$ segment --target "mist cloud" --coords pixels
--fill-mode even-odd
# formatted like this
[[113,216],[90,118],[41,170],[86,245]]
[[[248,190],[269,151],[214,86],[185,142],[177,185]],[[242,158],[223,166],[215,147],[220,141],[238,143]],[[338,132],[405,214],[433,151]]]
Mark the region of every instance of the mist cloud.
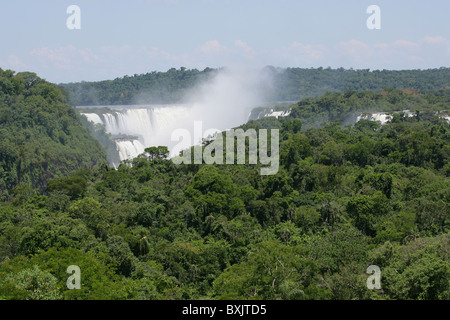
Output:
[[262,69],[251,69],[239,67],[231,67],[218,70],[219,71],[213,73],[209,79],[205,82],[192,89],[185,97],[185,102],[192,105],[193,119],[196,121],[202,121],[206,127],[222,130],[229,129],[245,123],[252,109],[266,102],[267,94],[270,90],[272,86],[272,79],[270,74]]

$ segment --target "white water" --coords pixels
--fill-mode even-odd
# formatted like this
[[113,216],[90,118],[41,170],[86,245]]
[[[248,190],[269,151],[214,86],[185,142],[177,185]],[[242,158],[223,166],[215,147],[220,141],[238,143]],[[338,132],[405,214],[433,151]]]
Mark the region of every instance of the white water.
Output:
[[[145,105],[123,106],[104,106],[112,111],[100,114],[87,112],[82,114],[91,122],[103,125],[106,131],[112,135],[115,142],[121,160],[133,159],[144,152],[145,148],[152,146],[167,146],[171,152],[170,157],[175,156],[183,149],[192,146],[200,141],[185,141],[185,144],[181,144],[177,141],[171,141],[171,136],[175,129],[184,129],[190,132],[192,137],[196,136],[193,130],[195,121],[202,121],[203,133],[210,128],[219,131],[223,131],[248,122],[252,104],[248,101],[239,105],[238,108],[229,108],[235,105],[235,101],[218,105],[210,101],[200,104],[196,103],[179,105]],[[356,122],[364,119],[381,122],[381,124],[385,124],[391,120],[391,115],[384,112],[363,113],[356,117]],[[291,110],[277,111],[269,109],[257,117],[265,117],[269,116],[282,117],[289,115]],[[450,117],[447,113],[441,116],[450,122]],[[408,110],[402,111],[408,116],[413,116]],[[215,107],[205,107],[211,105]]]
[[[392,120],[392,115],[388,113],[384,112],[375,112],[373,113],[367,113],[361,114],[357,117],[356,122],[357,122],[363,119],[373,121],[379,121],[383,125],[387,123]],[[400,112],[403,112],[406,117],[412,117],[415,115],[408,110],[404,110]]]
[[[112,111],[99,114],[87,111],[85,115],[89,121],[104,125],[106,131],[112,135],[115,141],[122,160],[132,158],[144,148],[152,146],[167,146],[171,152],[170,156],[176,156],[180,150],[201,142],[199,135],[206,135],[205,132],[222,131],[242,125],[248,121],[248,115],[253,108],[261,105],[270,94],[272,86],[272,74],[263,70],[255,70],[244,68],[225,68],[214,73],[184,94],[183,101],[190,104],[176,105],[165,105],[105,106]],[[192,141],[183,141],[182,145],[177,141],[171,141],[172,134],[177,129],[183,129],[191,134]],[[203,130],[194,130],[194,125],[199,120]],[[141,101],[147,101],[144,94]],[[138,96],[136,101],[140,101]],[[179,150],[174,150],[175,146]]]
[[95,124],[103,124],[103,121],[100,117],[100,116],[94,113],[81,113],[87,117],[87,119]]
[[373,121],[380,121],[382,125],[386,124],[386,123],[392,119],[392,118],[389,114],[383,113],[372,113],[370,114],[362,114],[357,117],[356,122],[357,122],[363,119]]
[[441,116],[441,118],[446,119],[449,123],[450,121],[450,115],[446,115],[448,116]]
[[143,153],[145,150],[145,146],[138,140],[118,140],[120,141],[116,141],[117,149],[118,147],[119,155],[121,160],[128,159],[132,159]]
[[290,113],[290,111],[289,110],[285,111],[275,111],[272,109],[271,109],[269,114],[265,115],[267,117],[276,117],[278,120],[278,117],[284,117],[289,115]]
[[203,131],[202,133],[209,129],[213,129],[221,131],[243,124],[247,121],[246,115],[247,111],[240,113],[234,113],[233,117],[224,118],[222,112],[215,117],[211,110],[206,110],[201,106],[197,104],[189,105],[169,105],[165,106],[157,105],[150,105],[144,106],[140,105],[130,106],[105,106],[113,112],[99,114],[93,113],[81,113],[90,121],[96,124],[100,124],[104,126],[106,132],[111,134],[115,142],[121,160],[132,159],[143,153],[145,148],[152,146],[168,146],[171,152],[169,156],[176,156],[182,149],[187,148],[200,141],[185,142],[184,146],[177,141],[171,141],[171,136],[174,130],[179,129],[185,129],[191,133],[191,136],[195,136],[193,131],[194,125],[194,121],[202,121]]

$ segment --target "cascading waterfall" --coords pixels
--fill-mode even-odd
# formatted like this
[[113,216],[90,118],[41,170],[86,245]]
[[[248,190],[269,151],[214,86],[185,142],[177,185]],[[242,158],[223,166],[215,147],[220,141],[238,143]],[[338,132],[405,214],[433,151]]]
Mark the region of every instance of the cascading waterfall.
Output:
[[103,124],[103,121],[99,115],[95,113],[80,113],[85,116],[86,116],[87,119],[95,124]]
[[114,136],[127,135],[134,136],[138,136],[143,144],[146,145],[150,143],[152,136],[156,133],[152,125],[152,109],[126,109],[128,110],[119,111],[112,113],[114,114],[108,113],[100,115],[103,119],[102,123],[104,124],[106,131]]
[[[81,112],[90,121],[96,124],[100,124],[104,126],[106,132],[111,134],[116,146],[121,161],[134,158],[143,153],[146,147],[153,146],[168,146],[172,156],[181,150],[173,150],[174,145],[176,145],[178,141],[171,141],[171,135],[174,130],[180,128],[191,130],[194,121],[201,120],[204,122],[204,130],[212,128],[215,129],[224,130],[244,123],[248,121],[251,114],[247,113],[247,118],[242,115],[237,115],[233,118],[228,117],[227,121],[222,117],[202,117],[207,114],[211,115],[211,110],[202,109],[198,104],[191,105],[147,106],[106,106],[111,111],[102,113]],[[384,124],[388,121],[390,116],[385,113],[374,113],[370,114],[362,114],[357,117],[357,121],[362,119],[379,120]],[[263,112],[260,112],[256,118],[269,116],[282,117],[289,115],[290,110],[276,111],[273,109],[268,109]]]
[[386,113],[371,113],[369,114],[363,114],[359,115],[356,119],[356,123],[357,122],[363,119],[366,120],[376,121],[380,121],[382,125],[386,124],[387,122],[391,120],[392,116]]
[[145,149],[144,145],[138,140],[116,140],[116,144],[118,149],[119,155],[121,160],[128,159],[132,159],[143,153]]
[[[373,121],[379,121],[383,125],[387,123],[392,120],[392,114],[384,112],[376,112],[372,113],[367,113],[361,114],[356,118],[356,122],[357,122],[363,119]],[[396,111],[391,113],[397,113],[402,112],[406,117],[410,117],[414,116],[414,114],[408,110],[405,110],[401,111]]]
[[[252,116],[252,112],[245,110],[241,113],[234,112],[232,117],[227,116],[226,110],[218,114],[210,109],[206,109],[199,105],[191,105],[147,106],[106,106],[110,111],[102,113],[86,112],[86,106],[82,113],[87,119],[95,124],[100,124],[104,126],[106,131],[111,134],[116,146],[121,161],[134,158],[143,153],[146,147],[155,146],[168,146],[172,157],[179,151],[172,148],[179,143],[171,140],[171,135],[174,130],[181,128],[192,132],[193,121],[203,121],[203,130],[210,129],[225,130],[246,123]],[[384,124],[391,120],[391,115],[385,112],[361,113],[351,122],[355,123],[363,119],[378,121]],[[278,111],[268,109],[257,113],[255,119],[269,116],[282,117],[290,115],[290,110]],[[440,116],[450,121],[450,116],[446,113]],[[402,111],[408,116],[414,116],[409,110]],[[117,167],[119,163],[113,165]]]
[[[87,119],[95,124],[100,124],[104,126],[106,132],[111,134],[112,138],[115,142],[121,161],[134,158],[143,153],[146,147],[155,146],[168,146],[170,151],[179,141],[171,141],[171,135],[174,130],[181,128],[192,132],[194,121],[203,121],[204,125],[204,130],[212,128],[222,130],[228,129],[228,127],[222,127],[232,125],[237,126],[246,122],[248,120],[237,116],[231,121],[222,124],[224,119],[219,117],[211,119],[211,116],[207,119],[202,117],[205,113],[203,109],[198,105],[192,105],[147,106],[106,106],[111,111],[103,113],[91,113],[87,111],[85,106],[82,113]],[[170,154],[174,157],[175,153],[181,150],[176,150]]]

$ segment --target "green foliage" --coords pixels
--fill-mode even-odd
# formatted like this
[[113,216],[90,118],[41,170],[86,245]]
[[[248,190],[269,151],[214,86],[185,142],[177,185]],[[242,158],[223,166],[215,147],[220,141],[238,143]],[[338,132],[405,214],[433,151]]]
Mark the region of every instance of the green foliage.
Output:
[[145,153],[148,155],[148,160],[151,161],[156,159],[165,160],[167,159],[169,155],[169,151],[167,147],[165,146],[160,146],[156,147],[150,147],[145,149]]
[[[313,127],[318,127],[333,121],[344,125],[356,120],[357,116],[361,114],[373,112],[385,112],[392,113],[392,118],[391,122],[400,124],[396,127],[402,128],[402,123],[407,122],[417,122],[420,120],[431,120],[436,112],[447,110],[446,104],[450,101],[450,93],[447,88],[446,90],[433,91],[426,94],[422,93],[412,93],[406,90],[374,91],[363,91],[349,95],[344,92],[327,93],[320,96],[315,96],[302,100],[296,104],[291,105],[291,116],[286,119],[281,119],[281,121],[292,121],[291,117],[302,122],[302,128],[307,129]],[[375,122],[363,119],[354,126],[368,135],[379,129],[379,125]],[[361,152],[361,154],[355,153],[355,160],[365,160],[359,158],[365,154],[365,140],[354,140],[353,143],[359,147],[348,152]],[[422,133],[413,134],[415,142],[417,139],[423,143],[431,143],[426,134]],[[406,117],[403,110],[409,110],[416,113],[411,117]],[[416,147],[416,151],[421,152],[416,156],[426,158],[428,155]],[[407,140],[411,145],[414,149],[413,140]],[[392,96],[396,96],[396,99],[391,99]]]
[[80,117],[73,107],[67,104],[66,92],[62,88],[41,79],[35,74],[26,72],[16,74],[9,70],[0,70],[0,197],[8,198],[12,189],[18,185],[26,185],[44,191],[49,178],[63,177],[81,168],[91,168],[95,165],[106,161],[106,154],[98,143],[81,124]]
[[367,260],[367,255],[369,251],[368,242],[368,238],[353,228],[349,227],[341,227],[333,232],[329,232],[324,235],[318,234],[312,237],[308,245],[311,251],[311,255],[318,266],[324,273],[339,273],[341,269],[351,263],[360,264],[364,265]]
[[246,261],[234,265],[229,268],[218,278],[214,281],[214,288],[219,299],[288,299],[298,300],[327,298],[329,292],[322,289],[318,280],[314,279],[317,274],[317,267],[314,262],[306,258],[301,248],[284,246],[276,242],[263,242],[257,245],[256,250],[250,253]]
[[[26,150],[14,144],[25,136],[33,143],[48,146],[44,140],[33,140],[33,134],[60,134],[57,124],[52,132],[52,123],[36,127],[34,115],[25,100],[31,98],[38,112],[50,108],[47,116],[70,113],[60,89],[44,82],[32,74],[2,71],[0,88],[1,128],[6,134],[0,140],[0,182],[5,194],[0,204],[0,298],[9,299],[135,300],[174,299],[449,299],[450,215],[450,181],[448,176],[450,124],[429,113],[449,105],[448,90],[423,93],[387,89],[383,91],[346,91],[303,100],[294,105],[290,116],[250,121],[241,128],[280,128],[280,168],[275,176],[261,176],[256,165],[175,165],[167,156],[167,146],[149,147],[143,155],[116,169],[89,165],[78,152],[82,149],[92,155],[86,141],[78,137],[74,126],[64,141],[78,140],[71,150],[81,161],[75,166],[65,157],[58,158],[58,167],[31,161],[34,185],[23,170],[27,165]],[[348,115],[366,106],[386,110],[418,109],[414,117],[394,116],[392,121],[384,125],[371,121],[361,121],[354,125],[342,123]],[[374,264],[382,269],[381,290],[367,289],[367,267]],[[78,265],[81,271],[81,289],[68,290],[66,283],[69,275],[66,271],[69,265]],[[17,100],[28,113],[12,119]],[[435,77],[430,87],[440,84],[440,77],[446,70],[430,71]],[[323,74],[337,72],[358,75],[360,71],[322,70]],[[365,75],[387,78],[389,74],[373,72]],[[171,72],[175,78],[187,70]]]
[[179,102],[185,97],[186,93],[196,85],[206,80],[217,71],[209,68],[199,71],[195,69],[190,71],[183,67],[179,69],[172,68],[166,72],[152,72],[144,74],[130,76],[97,82],[87,82],[64,84],[63,86],[70,94],[70,98],[73,105],[79,106],[110,105],[120,105],[150,103],[154,104]]
[[87,181],[81,176],[76,175],[64,178],[60,178],[52,180],[49,180],[47,188],[49,192],[57,191],[61,191],[67,194],[71,199],[71,200],[75,200],[83,196],[86,190],[87,185]]
[[[371,90],[380,91],[384,89],[389,93],[393,89],[407,89],[411,92],[428,92],[432,90],[444,89],[448,86],[449,68],[422,70],[404,70],[400,71],[380,70],[354,70],[323,68],[314,69],[292,68],[281,69],[269,66],[264,69],[266,74],[272,81],[271,90],[267,90],[263,94],[272,101],[298,101],[302,99],[324,95],[327,93],[344,92],[345,98],[353,99],[357,96],[359,91]],[[96,82],[87,82],[63,84],[64,88],[69,92],[72,103],[77,106],[112,105],[149,103],[173,103],[182,102],[187,92],[200,83],[206,81],[220,70],[207,68],[201,71],[195,69],[190,70],[183,67],[179,69],[172,68],[165,72],[153,72]],[[341,104],[326,103],[335,109],[334,115],[340,111]],[[389,101],[396,103],[400,96],[395,93],[389,96]],[[15,86],[8,83],[8,90],[13,91]]]
[[394,89],[403,89],[407,88],[413,92],[416,90],[427,92],[431,90],[443,89],[448,86],[448,80],[449,68],[444,68],[424,70],[404,70],[400,71],[382,70],[375,70],[371,71],[367,69],[355,70],[351,69],[347,70],[343,68],[334,69],[330,68],[311,68],[307,69],[297,68],[289,68],[282,70],[277,70],[269,67],[275,75],[274,85],[277,89],[274,101],[296,101],[310,97],[324,95],[328,92],[344,92],[347,99],[357,95],[359,91],[371,90],[375,91],[385,89],[388,91]]
[[450,246],[449,233],[431,238],[424,238],[418,239],[403,246],[388,241],[383,245],[372,251],[371,256],[372,261],[382,268],[382,278],[383,288],[381,295],[387,296],[393,299],[410,300],[448,300],[450,284],[449,275],[450,270],[449,259]]
[[16,274],[9,274],[1,281],[0,288],[2,288],[0,294],[7,299],[18,300],[57,300],[62,299],[62,297],[57,286],[57,279],[51,274],[45,271],[41,271],[37,265],[33,265],[33,267],[21,271]]

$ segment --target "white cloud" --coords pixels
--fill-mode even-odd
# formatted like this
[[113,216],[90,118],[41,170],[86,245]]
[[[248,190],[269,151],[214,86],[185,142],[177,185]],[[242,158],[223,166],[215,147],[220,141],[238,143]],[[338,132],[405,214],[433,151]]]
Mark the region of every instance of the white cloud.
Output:
[[221,54],[227,52],[228,50],[225,46],[221,45],[219,41],[217,40],[210,40],[212,41],[208,41],[199,47],[199,49],[202,53],[207,55],[214,54]]
[[371,43],[356,39],[351,39],[331,45],[304,43],[295,40],[285,47],[268,49],[264,51],[254,49],[247,43],[240,39],[236,40],[228,47],[217,40],[210,40],[192,50],[183,52],[173,52],[156,47],[126,45],[114,46],[102,46],[91,48],[82,48],[72,45],[53,48],[49,47],[38,47],[23,55],[12,54],[1,57],[3,70],[8,68],[18,71],[32,70],[50,81],[59,82],[111,79],[125,75],[155,71],[164,71],[173,67],[197,68],[235,66],[258,66],[271,65],[283,67],[333,67],[383,69],[398,69],[431,68],[448,65],[450,54],[450,40],[441,35],[424,37],[414,41],[403,39],[387,42]]
[[273,51],[267,54],[268,55],[267,59],[270,60],[265,64],[271,64],[277,66],[288,67],[295,67],[318,66],[322,64],[326,59],[328,55],[328,49],[326,46],[319,44],[307,44],[295,41],[288,46],[273,50]]
[[314,61],[323,59],[325,56],[325,47],[321,45],[317,45],[305,44],[297,42],[293,42],[290,47],[290,50],[291,48],[293,54],[299,55],[305,59],[307,60]]
[[396,40],[390,45],[394,48],[407,49],[417,49],[420,47],[419,43],[414,42],[406,40]]
[[340,42],[337,47],[337,52],[345,56],[349,56],[353,58],[361,59],[362,58],[366,58],[372,56],[373,51],[372,50],[371,46],[363,42],[358,40],[353,39],[345,42]]
[[422,43],[423,43],[428,46],[429,49],[437,51],[442,50],[440,51],[445,52],[446,56],[450,58],[450,40],[445,38],[441,36],[427,36],[422,39]]
[[44,47],[33,49],[30,53],[30,57],[35,59],[45,67],[48,68],[55,68],[59,70],[73,70],[85,64],[88,64],[97,62],[101,59],[97,54],[93,53],[91,49],[83,48],[81,49],[69,44],[68,46],[57,48],[56,49],[52,48]]
[[357,40],[351,40],[339,43],[337,52],[341,54],[344,60],[346,55],[354,63],[358,65],[353,67],[371,68],[402,69],[417,68],[431,68],[441,66],[448,66],[446,59],[450,52],[450,41],[441,36],[428,36],[415,41],[400,39],[390,42],[370,44]]
[[447,39],[441,36],[425,36],[422,41],[425,43],[433,45],[446,45],[446,46],[450,45],[450,40]]
[[235,44],[235,47],[239,49],[243,54],[243,56],[247,58],[252,59],[255,57],[255,52],[248,44],[241,40],[236,40],[234,44]]
[[[23,63],[21,59],[15,55],[10,55],[8,58],[8,63],[11,69],[12,68],[14,70],[23,70],[25,69],[29,67],[24,63]],[[3,65],[3,63],[0,64]]]

